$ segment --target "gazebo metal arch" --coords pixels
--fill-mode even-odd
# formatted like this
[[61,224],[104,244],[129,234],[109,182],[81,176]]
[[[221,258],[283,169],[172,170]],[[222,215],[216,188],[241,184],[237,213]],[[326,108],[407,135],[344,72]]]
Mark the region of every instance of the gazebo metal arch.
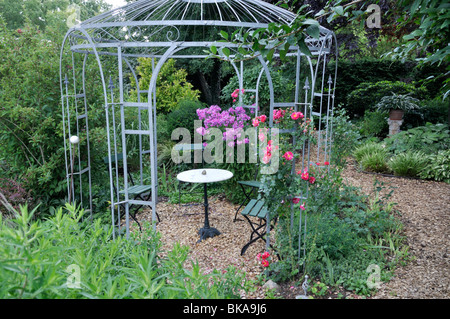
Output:
[[[267,27],[270,22],[289,24],[296,17],[293,13],[260,0],[140,0],[99,15],[72,27],[67,33],[63,41],[60,59],[60,75],[66,171],[69,201],[77,199],[92,213],[92,175],[86,83],[86,67],[88,56],[94,56],[100,73],[106,118],[108,157],[117,159],[119,146],[116,131],[115,107],[120,109],[121,144],[123,156],[123,186],[119,185],[119,172],[116,164],[115,171],[109,161],[109,175],[112,222],[115,228],[115,212],[122,204],[125,209],[126,234],[129,238],[129,207],[134,204],[151,206],[153,227],[156,223],[157,182],[156,99],[157,76],[163,65],[169,58],[202,59],[207,57],[203,50],[213,45],[237,50],[235,43],[219,42],[218,30],[225,30],[229,35],[238,30],[246,31]],[[247,108],[253,108],[257,116],[259,88],[263,75],[268,82],[270,97],[270,126],[273,126],[273,109],[286,107],[303,108],[305,115],[318,117],[321,125],[325,102],[327,123],[325,132],[323,153],[325,160],[330,157],[332,125],[327,122],[334,105],[334,94],[338,66],[331,72],[327,71],[326,65],[332,52],[333,43],[337,53],[335,34],[320,26],[320,37],[316,39],[308,36],[306,42],[313,56],[303,55],[297,47],[291,47],[287,55],[296,58],[294,101],[276,103],[270,67],[260,55],[258,59],[261,66],[256,88],[246,90],[255,92],[256,105],[242,105]],[[149,154],[151,173],[151,201],[139,201],[130,199],[128,192],[128,174],[126,135],[139,135],[140,184],[143,184],[142,169],[145,154]],[[151,58],[153,67],[149,87],[142,90],[134,68],[134,60],[141,57]],[[137,102],[126,101],[124,67],[129,69],[135,82]],[[125,128],[125,108],[137,108],[139,113],[139,130]],[[106,58],[116,59],[118,89],[111,77],[108,82],[104,62]],[[238,65],[232,63],[239,80],[239,89],[243,89],[244,61]],[[69,136],[79,135],[85,127],[87,138],[77,145],[69,143]],[[67,58],[67,46],[69,46],[72,74],[64,73],[63,66]],[[301,59],[305,60],[308,67],[305,84],[301,83]],[[76,60],[78,56],[82,57],[82,73],[76,72]],[[86,176],[89,194],[84,196],[82,180]],[[319,128],[319,142],[317,148],[317,161],[320,155],[322,132]],[[142,150],[144,136],[149,138],[149,150]],[[318,109],[313,112],[314,98],[319,98]],[[141,94],[147,95],[147,101],[142,102]],[[115,102],[114,93],[118,90],[119,98]],[[118,189],[124,189],[122,200]],[[147,112],[146,118],[142,119],[141,112]],[[189,50],[188,54],[182,54],[182,50]],[[300,102],[303,91],[304,102]],[[86,159],[83,164],[81,153]],[[309,142],[307,151],[309,163]],[[323,76],[318,79],[319,71]],[[242,104],[241,94],[238,101]],[[328,88],[324,85],[327,80]],[[120,219],[118,225],[120,232]]]

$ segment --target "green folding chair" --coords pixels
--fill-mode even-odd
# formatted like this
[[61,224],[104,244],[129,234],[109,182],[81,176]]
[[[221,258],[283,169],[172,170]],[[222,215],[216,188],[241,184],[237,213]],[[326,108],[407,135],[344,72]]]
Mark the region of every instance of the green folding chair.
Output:
[[233,222],[237,221],[237,216],[242,207],[248,204],[252,198],[253,195],[255,191],[256,191],[260,188],[261,184],[262,183],[258,180],[259,170],[259,166],[255,164],[256,169],[254,177],[254,180],[248,181],[237,181],[240,186],[245,198],[242,201],[240,205],[236,211],[235,216]]
[[[129,170],[128,175],[129,185],[127,189],[128,195],[134,199],[132,200],[151,201],[151,185],[136,185]],[[104,157],[104,163],[107,164],[111,163],[117,166],[119,161],[123,161],[123,154],[119,153],[117,156],[113,155],[110,157]],[[142,227],[136,217],[137,212],[145,205],[132,205],[133,209],[129,211],[129,214],[134,221],[138,224],[140,231],[142,231]],[[122,208],[122,213],[119,217],[119,222],[125,213],[125,208],[123,204],[121,204]],[[118,193],[122,195],[125,194],[125,189],[120,189]],[[117,192],[116,186],[113,182],[114,191]],[[156,215],[160,223],[160,218],[157,212]]]

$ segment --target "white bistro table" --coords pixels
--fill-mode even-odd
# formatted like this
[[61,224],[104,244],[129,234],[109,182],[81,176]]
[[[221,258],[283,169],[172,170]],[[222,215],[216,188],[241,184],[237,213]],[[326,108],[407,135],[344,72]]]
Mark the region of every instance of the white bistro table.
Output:
[[204,204],[205,216],[204,227],[199,230],[200,237],[199,242],[204,239],[218,235],[220,235],[220,233],[216,228],[210,227],[209,223],[208,212],[207,185],[209,183],[224,181],[229,179],[233,177],[233,173],[229,171],[221,169],[211,169],[204,168],[200,169],[194,169],[182,172],[177,175],[177,179],[183,182],[192,183],[200,183],[204,184]]

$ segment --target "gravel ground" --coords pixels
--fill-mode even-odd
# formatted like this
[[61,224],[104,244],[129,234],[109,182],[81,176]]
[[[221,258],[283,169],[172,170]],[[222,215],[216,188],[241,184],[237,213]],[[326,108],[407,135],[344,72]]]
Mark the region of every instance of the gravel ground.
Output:
[[[450,261],[449,257],[450,229],[450,185],[445,183],[377,175],[377,179],[384,184],[388,192],[392,186],[396,188],[390,200],[396,203],[394,207],[400,214],[400,219],[403,223],[412,260],[406,265],[397,269],[393,278],[387,283],[383,283],[377,294],[372,298],[379,299],[395,298],[408,299],[450,298]],[[190,260],[197,261],[206,274],[214,269],[224,270],[230,265],[234,265],[247,273],[249,279],[254,279],[263,270],[256,258],[257,254],[264,251],[265,243],[260,240],[252,245],[243,256],[240,255],[241,249],[249,239],[251,229],[248,222],[241,218],[233,223],[235,212],[238,206],[230,203],[222,196],[214,196],[209,199],[210,210],[209,215],[210,225],[221,231],[221,235],[198,242],[199,238],[198,231],[204,224],[204,211],[202,205],[186,207],[161,201],[157,207],[161,220],[157,227],[162,236],[164,249],[170,249],[174,243],[179,242],[191,248],[188,261],[185,266],[190,267]],[[354,164],[350,163],[343,173],[344,182],[359,187],[368,194],[372,192],[375,175],[358,171]],[[284,284],[280,296],[284,298],[292,298],[301,293],[298,287],[288,284]],[[264,298],[263,288],[259,288],[249,295],[242,295],[243,298]],[[151,220],[151,212],[145,211],[137,215],[140,221]]]
[[[377,179],[387,187],[396,187],[390,200],[397,204],[393,207],[400,212],[400,219],[404,225],[409,251],[413,258],[406,266],[397,268],[395,275],[388,283],[383,284],[374,298],[429,299],[446,299],[450,297],[450,185],[442,182],[438,182],[376,175]],[[350,164],[343,174],[347,183],[363,188],[363,192],[370,193],[372,189],[375,175],[358,171],[354,165]]]

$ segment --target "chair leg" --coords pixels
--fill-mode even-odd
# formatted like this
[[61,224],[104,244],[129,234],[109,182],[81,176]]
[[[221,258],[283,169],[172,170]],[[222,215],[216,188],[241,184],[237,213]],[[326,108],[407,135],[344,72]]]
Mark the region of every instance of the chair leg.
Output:
[[[141,232],[142,232],[142,228],[140,224],[136,218],[135,216],[136,212],[136,210],[134,214],[129,211],[129,215],[138,225]],[[125,207],[121,205],[123,210],[122,212],[118,218],[119,218],[118,223],[120,223],[121,218],[125,215],[126,215]]]
[[[140,193],[136,198],[138,198],[144,201],[148,201],[149,200],[151,196],[151,192],[147,195],[146,199],[145,197],[144,199]],[[156,215],[159,223],[161,221],[160,218],[159,214],[156,211]],[[137,213],[139,209],[143,207],[143,205],[141,205],[135,210],[135,214]]]
[[[142,227],[136,217],[137,213],[144,205],[139,205],[135,207],[134,206],[133,213],[131,211],[129,214],[133,220],[137,223],[141,232],[142,232]],[[146,198],[142,197],[142,194],[137,195],[135,198],[135,199],[139,199],[143,201],[147,201],[149,200],[151,196],[151,191]],[[159,214],[156,211],[156,215],[159,223],[161,221],[160,218]],[[122,215],[123,216],[124,212]]]
[[[251,233],[249,242],[245,244],[241,250],[241,256],[245,253],[249,246],[255,242],[259,239],[263,239],[266,234],[266,232],[265,231],[261,233],[260,232],[261,229],[265,229],[267,224],[266,220],[264,219],[260,219],[259,224],[253,223],[247,216],[243,216],[246,218],[250,225],[252,229],[252,233]],[[275,219],[271,228],[275,227],[276,223],[277,223],[277,219]],[[270,248],[274,251],[276,251],[272,244],[269,244]],[[281,258],[278,253],[277,251],[276,254],[279,260],[281,260]],[[255,225],[259,225],[257,227],[253,226]],[[256,235],[255,239],[253,237]]]
[[[259,239],[264,237],[265,233],[260,233],[260,230],[265,228],[266,224],[266,222],[262,223],[260,221],[260,224],[255,229],[255,226],[256,224],[252,222],[249,217],[244,215],[245,219],[246,218],[250,225],[252,229],[252,231],[250,235],[250,239],[249,242],[246,243],[241,250],[241,256],[243,255],[251,244],[255,242]],[[256,235],[256,238],[253,237]]]

